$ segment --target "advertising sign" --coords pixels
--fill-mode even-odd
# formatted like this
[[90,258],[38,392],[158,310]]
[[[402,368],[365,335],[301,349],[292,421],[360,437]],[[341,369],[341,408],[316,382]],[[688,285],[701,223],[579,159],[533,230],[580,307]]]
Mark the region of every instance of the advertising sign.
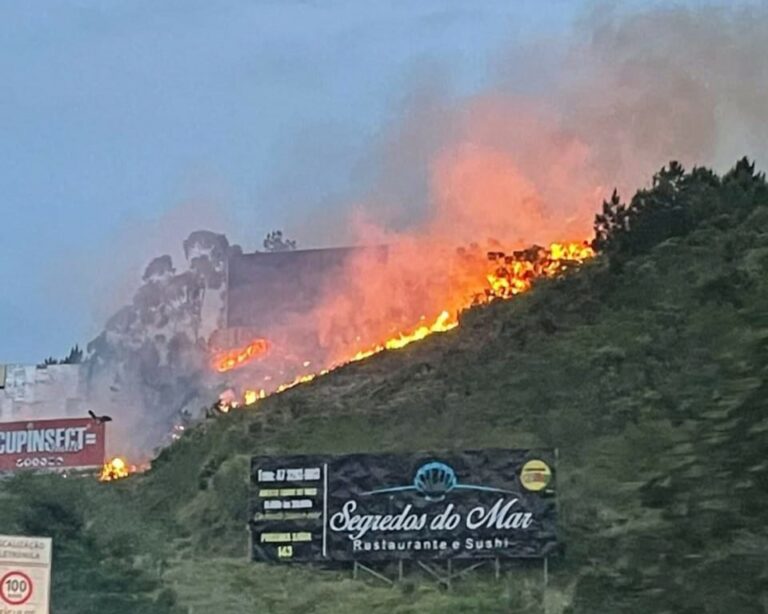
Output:
[[15,471],[27,469],[82,469],[99,467],[104,463],[105,449],[105,424],[99,421],[87,418],[83,419],[40,420],[0,423],[0,472]]
[[0,613],[5,614],[49,614],[51,559],[51,538],[15,536],[0,536]]
[[323,456],[253,457],[251,469],[251,519],[252,559],[266,561],[364,561],[412,559],[534,558],[548,556],[557,548],[554,451],[550,450],[477,450],[464,452]]

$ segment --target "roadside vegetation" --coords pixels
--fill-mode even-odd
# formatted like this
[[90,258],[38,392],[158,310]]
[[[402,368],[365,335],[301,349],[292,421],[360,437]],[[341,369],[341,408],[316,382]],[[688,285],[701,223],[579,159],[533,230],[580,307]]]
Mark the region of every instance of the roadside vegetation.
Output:
[[[256,407],[199,425],[159,455],[148,473],[113,485],[53,476],[21,476],[0,485],[0,532],[49,535],[54,537],[53,613],[60,614],[130,614],[292,612],[546,612],[569,614],[721,614],[760,614],[768,607],[768,184],[745,158],[722,177],[703,167],[687,170],[672,162],[626,203],[615,193],[595,219],[597,259],[564,277],[540,282],[532,291],[512,301],[499,301],[464,313],[460,328],[397,351],[385,352],[258,403]],[[559,449],[558,482],[563,556],[550,562],[550,584],[544,589],[539,566],[513,565],[497,583],[490,572],[471,575],[446,592],[416,574],[394,588],[351,579],[349,571],[255,564],[247,561],[248,458],[253,453],[381,451],[550,445]]]

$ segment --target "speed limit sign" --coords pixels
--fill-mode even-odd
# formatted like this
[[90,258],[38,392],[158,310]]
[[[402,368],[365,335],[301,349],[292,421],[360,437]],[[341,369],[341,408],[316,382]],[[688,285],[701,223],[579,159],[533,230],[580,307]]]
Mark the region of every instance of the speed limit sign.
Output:
[[10,605],[21,605],[25,604],[30,600],[33,590],[33,581],[26,573],[19,571],[10,571],[3,576],[0,580],[0,599]]
[[49,614],[49,600],[51,561],[51,539],[21,536],[0,536],[0,610],[5,614]]

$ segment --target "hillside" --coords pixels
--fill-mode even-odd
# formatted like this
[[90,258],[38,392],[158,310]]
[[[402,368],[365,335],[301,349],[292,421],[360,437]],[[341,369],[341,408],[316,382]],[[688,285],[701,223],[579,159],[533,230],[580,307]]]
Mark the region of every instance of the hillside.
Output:
[[[196,427],[158,457],[149,473],[115,484],[30,476],[4,482],[0,502],[0,531],[55,536],[54,612],[58,614],[204,612],[536,612],[601,613],[756,613],[768,611],[768,465],[764,453],[768,441],[768,193],[764,178],[744,159],[722,179],[702,168],[685,173],[673,163],[625,205],[616,196],[597,219],[598,259],[562,278],[544,281],[516,300],[495,302],[464,314],[459,328],[402,349],[381,354],[260,402],[253,410],[238,412]],[[415,576],[394,589],[351,579],[349,571],[267,566],[246,561],[247,464],[251,453],[378,451],[539,445],[559,448],[558,485],[565,556],[552,562],[549,586],[543,591],[540,568],[522,565],[508,571],[499,583],[489,574],[472,575],[448,593]]]

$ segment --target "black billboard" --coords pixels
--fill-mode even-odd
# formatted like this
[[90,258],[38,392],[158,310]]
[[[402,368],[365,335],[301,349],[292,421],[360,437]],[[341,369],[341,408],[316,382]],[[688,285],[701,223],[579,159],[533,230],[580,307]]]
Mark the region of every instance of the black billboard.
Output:
[[311,455],[251,458],[251,509],[250,522],[253,559],[263,561],[325,562],[418,559],[536,558],[548,556],[557,548],[554,450],[493,449],[442,453]]

